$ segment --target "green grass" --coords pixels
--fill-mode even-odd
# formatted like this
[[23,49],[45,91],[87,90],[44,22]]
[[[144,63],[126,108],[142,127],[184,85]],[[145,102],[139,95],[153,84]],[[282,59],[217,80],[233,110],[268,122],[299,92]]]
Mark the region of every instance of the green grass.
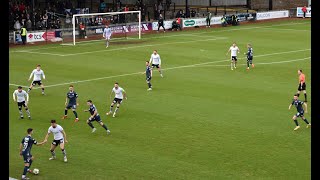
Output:
[[[64,127],[69,142],[66,146],[68,163],[62,162],[62,152],[57,148],[57,160],[49,162],[51,137],[46,145],[32,147],[32,153],[36,158],[31,168],[40,168],[39,176],[28,174],[32,179],[41,180],[66,179],[70,180],[125,179],[283,179],[311,179],[311,152],[310,129],[306,129],[304,121],[298,120],[302,128],[293,132],[294,123],[291,119],[296,112],[294,106],[289,112],[288,107],[297,88],[298,82],[297,70],[301,68],[306,75],[307,93],[311,93],[310,65],[311,39],[310,20],[287,20],[281,21],[222,28],[201,29],[197,31],[188,31],[143,36],[142,42],[134,40],[127,44],[113,44],[106,50],[103,41],[72,46],[49,45],[42,47],[24,47],[34,53],[13,52],[22,49],[10,49],[10,83],[29,86],[28,77],[37,64],[41,64],[47,78],[43,81],[46,86],[46,96],[41,96],[41,89],[33,89],[30,93],[30,108],[33,120],[18,120],[19,116],[17,106],[12,99],[12,93],[17,87],[13,85],[9,86],[10,113],[9,176],[20,179],[23,168],[23,161],[18,154],[19,143],[26,133],[26,129],[30,127],[34,128],[34,139],[42,141],[50,124],[50,119],[57,119],[58,123]],[[156,48],[162,58],[164,79],[155,70],[152,81],[153,91],[148,93],[144,75],[137,74],[144,71],[145,63]],[[74,116],[70,110],[68,120],[59,120],[64,112],[64,103],[69,84],[74,84],[75,90],[79,95],[80,106],[76,109],[81,120],[72,127]],[[105,115],[109,108],[110,103],[109,94],[115,81],[128,92],[128,100],[124,100],[117,117],[113,118]],[[111,130],[111,135],[107,136],[105,130],[95,122],[96,132],[92,134],[90,128],[85,122],[90,115],[84,111],[88,99],[92,99],[104,121]],[[229,56],[225,55],[234,40],[238,44],[240,51],[237,70],[230,71]],[[245,65],[246,61],[243,53],[248,42],[252,43],[254,50],[254,58],[255,68],[246,72]],[[309,102],[308,112],[305,117],[310,121],[311,106]],[[46,55],[37,53],[50,53],[63,55]]]

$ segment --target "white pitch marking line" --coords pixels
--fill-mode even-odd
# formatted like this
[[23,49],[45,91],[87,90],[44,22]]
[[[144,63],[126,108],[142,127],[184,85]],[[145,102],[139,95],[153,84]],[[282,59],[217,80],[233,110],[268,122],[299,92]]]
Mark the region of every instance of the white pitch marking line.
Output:
[[165,45],[179,44],[188,43],[198,42],[211,41],[217,40],[228,39],[225,37],[216,37],[218,38],[210,39],[201,40],[187,41],[174,42],[168,43],[153,44],[147,45],[135,46],[119,48],[116,49],[104,50],[91,51],[76,53],[62,55],[65,56],[70,56],[79,55],[95,53],[100,52],[104,52],[113,51],[129,49],[135,48],[146,47],[158,46]]
[[[272,27],[283,26],[287,26],[303,24],[309,24],[305,22],[306,23],[291,23],[281,24],[265,26],[247,27],[241,27],[237,29],[231,29],[214,31],[210,31],[190,33],[183,34],[169,35],[153,37],[149,37],[145,38],[142,37],[142,39],[157,39],[167,37],[171,37],[178,36],[178,37],[191,35],[195,35],[209,33],[225,32],[227,31],[244,30],[250,29],[265,28]],[[31,51],[40,50],[56,48],[61,48],[61,46],[56,46],[54,47],[41,48],[27,49],[29,51]],[[18,50],[16,51],[10,51],[10,53],[17,52],[22,52],[27,51],[25,50],[23,51]],[[95,42],[90,42],[93,43],[97,43],[96,41],[101,41],[99,40],[91,40]],[[70,46],[68,47],[72,47],[74,46]],[[86,42],[89,43],[87,40]],[[99,43],[101,42],[97,42]],[[87,43],[83,43],[85,44]],[[65,48],[64,46],[63,48]]]
[[63,56],[65,55],[52,53],[38,52],[24,50],[20,50],[22,51],[16,51],[14,52],[28,53],[34,54],[49,55],[59,56]]
[[[140,74],[143,72],[137,72],[133,73],[130,73],[118,75],[102,77],[98,78],[83,80],[69,82],[50,85],[45,86],[45,88],[58,86],[72,84],[80,83],[89,81],[93,81],[105,79],[108,79],[116,77],[128,76],[133,75]],[[204,65],[218,63],[228,61],[230,61],[230,59],[226,60],[212,61],[210,62],[200,63],[189,65],[167,68],[161,70],[179,69],[179,68],[192,67]],[[298,52],[312,50],[310,49],[300,49],[302,50],[289,51],[273,53],[267,54],[253,56],[256,58],[259,57],[270,56],[280,54],[284,54]],[[9,83],[9,85],[14,86],[18,86],[20,85]],[[35,87],[32,89],[38,89],[41,87]],[[240,59],[245,59],[243,58],[237,58]],[[258,64],[263,64],[261,63],[260,63]],[[23,87],[28,87],[26,86],[25,86]]]
[[[275,64],[279,64],[291,62],[300,61],[308,59],[312,58],[311,57],[308,57],[304,58],[292,60],[282,61],[275,62],[261,63],[253,63],[255,64],[266,65]],[[218,66],[222,66],[226,67],[227,66],[231,66],[229,65],[218,65],[206,64],[208,65],[196,66],[199,67],[207,67]],[[245,63],[241,64],[238,65],[248,65]],[[195,67],[194,65],[193,67]]]

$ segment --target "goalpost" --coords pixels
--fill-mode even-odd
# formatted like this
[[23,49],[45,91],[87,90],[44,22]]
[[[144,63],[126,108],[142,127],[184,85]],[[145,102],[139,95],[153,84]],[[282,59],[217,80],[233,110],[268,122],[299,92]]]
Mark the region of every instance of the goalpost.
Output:
[[[78,14],[74,14],[72,18],[72,45],[76,45],[76,41],[79,40],[79,42],[98,41],[102,39],[102,33],[104,28],[107,23],[112,31],[112,35],[111,40],[122,38],[128,39],[128,35],[129,36],[133,37],[138,35],[138,39],[141,39],[141,11],[126,11],[122,12],[116,12],[98,13]],[[82,36],[84,32],[79,29],[79,24],[81,23],[85,25],[85,36]]]

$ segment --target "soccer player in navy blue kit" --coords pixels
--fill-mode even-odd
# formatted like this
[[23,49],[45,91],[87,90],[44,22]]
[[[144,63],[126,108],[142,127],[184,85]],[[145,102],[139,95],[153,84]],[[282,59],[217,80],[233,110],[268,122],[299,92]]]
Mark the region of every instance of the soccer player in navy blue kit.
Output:
[[[294,98],[292,102],[289,106],[289,111],[291,108],[293,104],[297,109],[297,113],[293,116],[292,120],[293,119],[296,125],[296,128],[295,126],[294,130],[298,130],[300,127],[297,121],[297,118],[300,117],[301,117],[302,121],[303,119],[307,125],[306,128],[312,127],[311,126],[311,122],[310,124],[304,116],[304,112],[307,113],[307,104],[302,101],[298,100],[298,95],[296,94],[295,93]],[[304,105],[305,109],[303,109],[302,105]]]
[[[65,108],[65,112],[63,117],[62,118],[62,119],[66,119],[67,118],[67,114],[69,109],[73,109],[72,110],[75,116],[75,120],[73,121],[77,122],[79,121],[78,116],[76,111],[76,107],[79,106],[78,101],[77,102],[78,95],[74,90],[74,89],[73,85],[70,85],[69,88],[69,93],[68,91],[65,103],[66,107]],[[69,99],[69,103],[68,101]]]
[[27,172],[33,173],[31,172],[33,172],[30,168],[34,158],[31,154],[31,149],[33,144],[37,145],[41,145],[45,143],[45,142],[38,143],[40,142],[38,142],[30,136],[33,134],[33,130],[32,128],[28,128],[27,131],[28,134],[22,140],[20,144],[20,156],[22,156],[24,160],[24,168],[22,176],[22,180],[25,180],[30,179],[26,177]]
[[249,65],[253,66],[251,67],[254,68],[254,64],[252,63],[253,57],[253,50],[252,45],[248,43],[247,46],[248,50],[247,53],[243,53],[247,56],[247,70],[249,70]]
[[88,100],[87,103],[87,104],[89,107],[89,109],[83,111],[87,112],[89,111],[91,115],[87,121],[87,123],[92,129],[92,133],[96,131],[96,129],[93,125],[92,123],[93,121],[97,121],[107,132],[107,134],[110,134],[110,131],[104,123],[103,123],[99,114],[96,107],[95,106],[92,102],[92,100]]
[[149,64],[149,61],[146,61],[146,69],[144,73],[142,74],[146,74],[146,81],[148,85],[148,90],[147,88],[148,91],[152,90],[151,80],[152,76],[152,69]]

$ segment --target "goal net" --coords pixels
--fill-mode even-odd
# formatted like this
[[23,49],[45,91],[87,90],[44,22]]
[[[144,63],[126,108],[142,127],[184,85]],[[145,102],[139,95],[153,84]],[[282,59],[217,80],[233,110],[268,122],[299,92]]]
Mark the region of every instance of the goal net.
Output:
[[72,15],[72,26],[69,30],[65,29],[62,33],[62,45],[74,45],[99,42],[100,41],[104,41],[103,35],[103,31],[107,24],[110,27],[112,34],[110,41],[111,43],[115,41],[126,41],[129,39],[141,39],[141,11],[127,11],[123,12],[115,12],[99,13],[77,14]]

